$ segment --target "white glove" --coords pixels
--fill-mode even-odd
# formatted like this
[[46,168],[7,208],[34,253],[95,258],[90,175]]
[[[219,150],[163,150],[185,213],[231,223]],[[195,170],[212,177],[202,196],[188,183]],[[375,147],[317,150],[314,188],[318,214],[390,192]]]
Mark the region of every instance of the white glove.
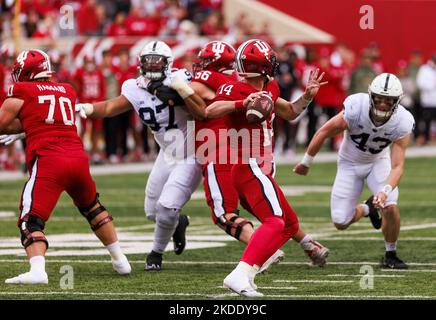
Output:
[[85,119],[90,115],[93,113],[94,109],[93,105],[89,103],[85,103],[83,104],[76,104],[75,107],[75,112],[77,112],[79,113],[81,118]]
[[23,139],[26,137],[25,133],[21,133],[19,134],[1,135],[0,136],[0,144],[9,145],[13,143],[14,141]]
[[178,94],[183,98],[181,99],[185,99],[191,95],[193,95],[195,92],[184,80],[177,76],[174,76],[171,80],[170,87],[178,92]]

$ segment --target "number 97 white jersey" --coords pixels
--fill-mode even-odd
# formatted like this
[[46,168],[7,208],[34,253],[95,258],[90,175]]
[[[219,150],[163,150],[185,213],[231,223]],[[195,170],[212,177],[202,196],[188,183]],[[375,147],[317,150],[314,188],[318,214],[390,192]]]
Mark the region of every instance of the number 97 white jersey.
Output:
[[[164,151],[168,151],[171,149],[170,153],[174,155],[173,153],[186,156],[185,149],[187,145],[187,141],[193,141],[193,130],[188,130],[188,120],[192,120],[192,116],[181,106],[169,106],[147,91],[146,89],[147,80],[141,76],[136,79],[130,79],[124,82],[122,86],[121,94],[127,98],[142,121],[146,125],[150,128],[154,135],[155,140]],[[189,83],[193,76],[185,69],[172,71],[171,77],[178,77]],[[164,85],[169,86],[171,80],[167,77],[163,82]]]
[[359,163],[370,163],[388,154],[389,146],[395,141],[402,138],[413,131],[415,122],[413,116],[403,106],[399,105],[396,111],[386,123],[380,126],[376,127],[370,118],[370,103],[368,94],[359,93],[348,96],[344,102],[344,118],[348,126],[348,130],[346,132],[339,151],[339,158],[342,159]]

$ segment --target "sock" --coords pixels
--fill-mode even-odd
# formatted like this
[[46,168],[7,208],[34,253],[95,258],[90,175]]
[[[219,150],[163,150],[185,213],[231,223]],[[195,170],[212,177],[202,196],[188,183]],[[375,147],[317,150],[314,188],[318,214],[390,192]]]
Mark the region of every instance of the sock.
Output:
[[310,244],[310,242],[314,240],[313,239],[309,234],[306,234],[304,238],[299,242],[300,247],[304,250],[307,250],[308,244]]
[[396,251],[397,245],[397,243],[395,242],[392,243],[388,242],[385,241],[385,247],[387,252],[392,251]]
[[179,218],[179,210],[166,208],[162,206],[158,205],[158,214],[156,218],[156,222],[153,246],[152,250],[158,253],[164,253],[165,249],[167,246],[178,224]]
[[358,205],[363,209],[364,213],[363,211],[363,216],[366,217],[369,215],[369,209],[368,205],[367,205],[363,203],[363,204]]
[[247,263],[241,260],[235,269],[235,271],[241,272],[247,275],[249,278],[254,279],[254,278],[259,270],[259,266],[255,265],[252,266]]
[[255,265],[260,266],[273,254],[290,238],[284,240],[284,236],[282,233],[284,229],[284,222],[281,218],[273,217],[264,220],[261,226],[256,229],[251,238],[249,243],[243,253],[241,261],[245,262],[251,266]]
[[113,260],[117,261],[119,260],[124,256],[121,250],[120,246],[119,241],[117,241],[107,246],[106,245],[107,250],[108,250]]
[[30,272],[45,272],[45,257],[43,256],[35,256],[29,259],[30,267]]

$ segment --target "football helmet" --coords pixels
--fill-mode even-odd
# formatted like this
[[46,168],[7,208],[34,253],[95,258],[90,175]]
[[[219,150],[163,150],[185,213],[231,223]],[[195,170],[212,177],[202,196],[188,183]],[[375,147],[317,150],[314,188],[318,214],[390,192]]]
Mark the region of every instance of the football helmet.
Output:
[[269,77],[272,77],[276,74],[278,66],[277,57],[275,52],[267,42],[257,39],[252,39],[241,44],[238,49],[236,55],[236,67],[239,74],[244,77],[256,77],[262,75]]
[[400,80],[395,75],[388,73],[382,73],[374,78],[368,89],[370,100],[370,113],[373,119],[378,122],[385,122],[394,114],[403,95],[403,89]]
[[161,41],[152,41],[145,45],[141,51],[139,56],[140,70],[142,75],[151,81],[155,81],[162,80],[170,74],[174,59],[173,56],[172,51],[169,46],[165,43]]
[[193,71],[194,75],[198,72],[204,70],[208,70],[218,72],[222,72],[226,70],[230,70],[234,69],[234,63],[235,59],[236,51],[231,45],[225,42],[219,41],[213,41],[208,43],[200,50],[198,54],[198,60],[200,61],[193,64]]
[[12,70],[11,74],[14,82],[32,81],[38,79],[51,77],[53,74],[49,56],[45,52],[35,49],[30,50],[22,51],[17,57]]

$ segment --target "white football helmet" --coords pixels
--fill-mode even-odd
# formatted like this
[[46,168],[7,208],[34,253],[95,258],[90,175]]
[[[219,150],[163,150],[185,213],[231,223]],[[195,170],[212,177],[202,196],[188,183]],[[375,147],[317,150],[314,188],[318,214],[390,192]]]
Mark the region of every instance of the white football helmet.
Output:
[[147,43],[141,51],[139,55],[140,70],[142,75],[148,79],[154,81],[162,80],[170,74],[174,59],[173,56],[172,51],[169,46],[165,43],[161,41],[154,41]]
[[[370,98],[370,102],[371,106],[370,111],[373,119],[379,122],[385,122],[393,115],[397,108],[400,101],[403,96],[403,92],[402,85],[400,81],[394,74],[388,73],[383,73],[374,78],[374,79],[370,85],[368,91]],[[380,105],[384,102],[384,106]]]

